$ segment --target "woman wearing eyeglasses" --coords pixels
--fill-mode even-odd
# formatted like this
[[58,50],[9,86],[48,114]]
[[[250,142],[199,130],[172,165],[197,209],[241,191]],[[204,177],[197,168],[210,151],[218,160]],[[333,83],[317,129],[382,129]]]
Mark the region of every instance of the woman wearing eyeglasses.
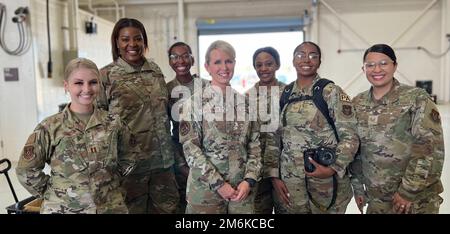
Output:
[[438,109],[425,90],[401,84],[394,76],[397,66],[396,54],[390,46],[383,44],[376,44],[366,50],[363,57],[364,64],[362,68],[372,86],[369,90],[361,93],[354,98],[353,102],[356,109],[358,124],[358,132],[361,142],[360,152],[350,168],[354,176],[351,181],[355,191],[355,199],[361,210],[364,203],[368,202],[367,213],[439,213],[439,207],[443,200],[439,195],[444,190],[440,178],[443,166],[444,156],[444,150],[443,133]]
[[204,79],[198,78],[196,74],[191,74],[190,70],[194,63],[194,59],[191,48],[189,45],[183,42],[176,42],[169,47],[168,52],[169,64],[176,74],[174,79],[167,84],[169,95],[169,115],[172,126],[172,138],[175,148],[175,162],[174,169],[180,197],[176,213],[185,213],[186,203],[186,190],[187,180],[189,173],[189,167],[186,161],[181,143],[179,141],[179,108],[182,107],[182,102],[193,94],[197,89],[201,89],[209,83],[209,81]]
[[[282,143],[278,166],[273,169],[272,184],[280,199],[277,210],[283,213],[345,213],[346,208],[352,197],[350,182],[346,169],[349,164],[353,159],[358,148],[359,142],[356,132],[356,121],[354,109],[349,98],[341,88],[333,83],[327,83],[322,89],[317,85],[324,81],[317,72],[321,63],[321,49],[313,42],[304,42],[294,49],[293,64],[297,72],[297,80],[286,87],[282,94],[280,102],[281,116],[280,134]],[[312,99],[313,97],[323,99],[322,105]],[[336,127],[334,132],[332,124]]]
[[167,112],[169,95],[163,74],[157,64],[146,59],[144,55],[148,48],[147,36],[143,24],[136,19],[122,18],[115,25],[111,37],[111,48],[114,62],[101,70],[101,89],[98,101],[99,106],[107,110],[111,113],[118,114],[127,124],[136,136],[136,141],[129,144],[138,144],[142,150],[141,154],[137,156],[137,165],[134,171],[124,181],[123,186],[127,192],[125,200],[130,213],[174,213],[179,199],[177,187],[173,170],[174,154],[170,133],[170,124]]

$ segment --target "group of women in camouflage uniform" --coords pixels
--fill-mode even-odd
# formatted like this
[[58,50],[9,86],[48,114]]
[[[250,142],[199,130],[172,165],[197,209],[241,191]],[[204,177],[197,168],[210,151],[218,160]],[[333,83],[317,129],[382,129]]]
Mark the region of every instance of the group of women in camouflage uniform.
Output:
[[[116,23],[111,38],[113,62],[100,70],[88,59],[76,59],[67,65],[64,86],[71,96],[71,103],[61,112],[42,121],[28,139],[20,157],[17,173],[19,180],[32,194],[44,198],[40,213],[176,213],[242,213],[344,213],[353,195],[361,212],[367,202],[367,213],[438,213],[442,198],[438,195],[444,190],[440,180],[444,156],[443,136],[439,111],[427,93],[421,89],[401,84],[393,77],[398,63],[394,51],[388,45],[378,44],[368,48],[363,57],[363,70],[371,86],[369,90],[361,93],[352,100],[340,87],[332,82],[321,84],[325,80],[317,73],[322,61],[321,47],[311,42],[303,42],[295,48],[292,61],[297,73],[297,79],[287,86],[277,81],[276,72],[280,66],[279,54],[273,47],[265,47],[257,50],[253,57],[253,65],[260,80],[251,91],[241,94],[231,88],[230,82],[233,77],[236,59],[234,48],[227,42],[215,41],[209,47],[205,56],[205,67],[212,79],[209,83],[194,77],[188,72],[194,61],[190,47],[183,43],[174,44],[168,51],[169,63],[176,73],[177,84],[167,85],[158,65],[144,57],[148,44],[144,25],[135,19],[123,18]],[[182,100],[172,98],[175,86],[187,86],[190,95]],[[172,131],[177,137],[170,136],[170,121],[178,131]],[[50,175],[43,174],[45,164],[50,165]],[[200,81],[199,89],[195,89],[191,81]],[[180,194],[186,203],[180,207]],[[179,113],[179,119],[174,118],[173,113]],[[180,186],[185,193],[178,193]],[[270,113],[269,117],[260,113]]]

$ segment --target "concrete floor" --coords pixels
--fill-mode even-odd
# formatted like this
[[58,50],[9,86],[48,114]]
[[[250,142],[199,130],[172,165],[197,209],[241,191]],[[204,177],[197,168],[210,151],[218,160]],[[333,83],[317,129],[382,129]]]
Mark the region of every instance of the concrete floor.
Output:
[[[440,208],[440,213],[445,214],[450,214],[450,159],[449,161],[450,153],[450,104],[443,105],[438,106],[440,112],[443,125],[445,142],[445,159],[443,172],[441,177],[444,187],[444,191],[441,195],[444,199],[444,201]],[[4,175],[0,175],[0,214],[6,214],[6,207],[14,203],[14,199],[9,187],[6,179]],[[14,170],[16,163],[13,162],[13,169],[8,172],[19,200],[23,200],[31,195],[19,184]],[[352,200],[349,205],[347,209],[347,214],[360,214],[354,201]]]

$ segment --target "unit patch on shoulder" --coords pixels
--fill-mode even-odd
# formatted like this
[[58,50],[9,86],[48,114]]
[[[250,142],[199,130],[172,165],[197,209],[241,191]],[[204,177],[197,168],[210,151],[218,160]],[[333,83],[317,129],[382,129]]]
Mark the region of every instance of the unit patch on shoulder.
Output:
[[343,110],[344,111],[342,111],[344,115],[349,116],[353,115],[352,114],[352,107],[349,105],[344,105],[342,106]]
[[26,161],[30,161],[34,159],[35,158],[34,149],[34,145],[27,145],[29,146],[25,146],[24,149],[23,157]]
[[340,99],[341,101],[350,102],[351,101],[349,96],[345,94],[340,94]]
[[433,108],[430,114],[431,119],[436,123],[439,123],[440,121],[440,115],[438,111],[434,109]]
[[189,133],[191,126],[190,128],[190,123],[185,121],[182,121],[180,124],[179,131],[180,129],[180,135],[183,136],[187,135]]

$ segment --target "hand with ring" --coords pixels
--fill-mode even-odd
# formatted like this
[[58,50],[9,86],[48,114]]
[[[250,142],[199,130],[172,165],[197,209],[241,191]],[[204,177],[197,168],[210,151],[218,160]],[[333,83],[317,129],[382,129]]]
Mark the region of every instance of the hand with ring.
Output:
[[410,207],[411,209],[412,202],[409,201],[403,198],[397,193],[395,193],[393,197],[393,211],[398,214],[405,214],[410,212]]

